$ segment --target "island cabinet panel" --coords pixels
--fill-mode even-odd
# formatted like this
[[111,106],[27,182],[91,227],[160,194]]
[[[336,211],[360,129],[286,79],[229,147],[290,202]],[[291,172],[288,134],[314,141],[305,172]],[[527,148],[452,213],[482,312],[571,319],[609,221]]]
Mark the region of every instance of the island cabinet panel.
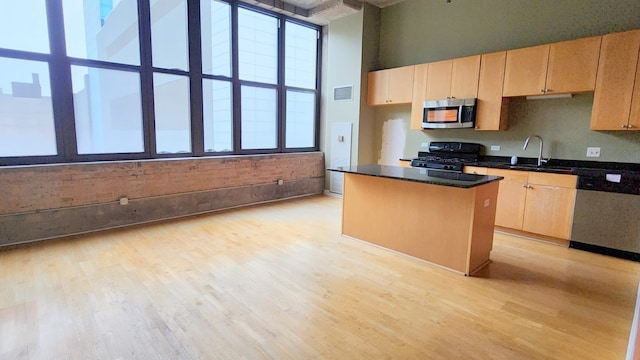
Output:
[[477,99],[477,108],[475,129],[484,131],[487,130],[507,130],[507,124],[509,99],[502,96],[503,90],[506,56],[506,50],[488,54],[483,54],[481,58]]
[[411,103],[412,99],[413,86],[414,66],[403,67],[376,71],[368,73],[368,82],[367,103],[369,106],[406,104]]
[[585,92],[594,91],[602,36],[593,37],[555,43],[550,45],[548,66],[546,84],[545,88],[547,93],[562,93]]
[[[640,129],[638,117],[640,110],[640,86],[636,80],[639,76],[638,69],[640,45],[640,30],[635,30],[619,33],[603,35],[595,88],[590,129],[595,130],[636,130]],[[632,101],[634,105],[635,117],[631,117]]]
[[344,180],[343,211],[342,234],[406,254],[455,271],[469,275],[488,263],[493,241],[494,220],[498,182],[492,182],[472,188],[462,188],[429,184],[356,174],[346,173]]
[[518,96],[539,95],[544,93],[549,54],[550,44],[512,50],[507,50],[505,73],[505,79],[503,92],[503,96],[508,97]]
[[497,201],[488,199],[496,199],[499,185],[496,182],[487,186],[482,186],[475,189],[473,217],[472,228],[477,230],[472,231],[469,245],[467,266],[465,273],[469,274],[482,267],[489,261],[489,257],[493,244],[493,234],[494,230],[495,216],[488,216],[488,214],[494,215],[497,203]]

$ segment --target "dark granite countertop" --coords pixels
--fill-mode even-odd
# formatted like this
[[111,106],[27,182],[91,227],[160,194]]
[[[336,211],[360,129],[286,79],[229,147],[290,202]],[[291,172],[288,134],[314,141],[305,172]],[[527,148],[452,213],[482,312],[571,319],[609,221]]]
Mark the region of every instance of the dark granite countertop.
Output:
[[514,166],[509,164],[509,158],[491,157],[482,157],[480,161],[468,165],[502,169],[543,172],[575,175],[578,177],[577,188],[580,189],[640,195],[640,164],[630,163],[620,163],[553,159],[547,163],[540,167],[536,166],[537,159],[531,158],[519,159],[518,164]]
[[330,168],[326,170],[340,172],[365,175],[379,177],[430,184],[463,188],[470,188],[501,180],[504,177],[496,176],[489,176],[470,174],[466,174],[457,172],[420,168],[415,168],[391,166],[387,166],[371,164],[359,165],[347,167]]
[[536,166],[537,158],[519,158],[517,165],[510,165],[510,157],[486,156],[482,156],[478,162],[467,164],[473,166],[517,170],[567,174],[588,176],[603,175],[607,173],[624,174],[640,175],[640,164],[632,163],[599,162],[595,161],[565,160],[561,159],[552,159],[547,163],[540,167]]

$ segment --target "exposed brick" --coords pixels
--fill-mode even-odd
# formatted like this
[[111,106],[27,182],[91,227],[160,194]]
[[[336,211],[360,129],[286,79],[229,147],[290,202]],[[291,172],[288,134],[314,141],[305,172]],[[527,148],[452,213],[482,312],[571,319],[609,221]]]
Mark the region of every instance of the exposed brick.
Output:
[[158,196],[187,193],[252,185],[268,184],[280,179],[288,181],[310,178],[324,178],[324,159],[322,153],[285,154],[178,159],[92,163],[63,164],[16,167],[0,169],[0,215],[42,210],[58,209],[71,206],[92,205],[113,202],[123,195],[138,199]]

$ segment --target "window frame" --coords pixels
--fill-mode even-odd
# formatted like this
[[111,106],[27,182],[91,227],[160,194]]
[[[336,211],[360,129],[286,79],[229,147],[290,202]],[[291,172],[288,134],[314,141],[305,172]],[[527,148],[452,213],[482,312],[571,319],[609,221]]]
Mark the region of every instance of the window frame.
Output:
[[[135,0],[138,7],[138,33],[140,57],[140,66],[93,59],[74,58],[67,55],[62,0],[45,0],[50,49],[50,54],[0,48],[0,57],[46,62],[49,69],[57,155],[6,157],[0,157],[0,166],[105,161],[236,155],[245,155],[318,151],[320,136],[320,91],[322,48],[322,27],[311,23],[236,0],[216,0],[230,5],[231,14],[231,77],[202,73],[201,18],[201,2],[214,0],[184,0],[187,5],[187,34],[189,71],[153,67],[152,59],[150,0]],[[73,65],[139,73],[140,80],[141,108],[144,151],[133,153],[78,154],[75,121],[71,69]],[[153,77],[155,73],[187,76],[189,81],[191,153],[158,154],[156,150],[156,139]],[[277,18],[278,24],[278,39],[277,84],[270,84],[239,80],[238,47],[238,11],[239,7]],[[272,88],[276,90],[276,147],[272,149],[241,149],[241,89],[243,85]],[[204,147],[203,98],[203,79],[227,81],[231,84],[232,137],[233,151],[206,152]],[[286,21],[314,29],[318,32],[316,47],[316,78],[315,89],[289,87],[285,85],[285,41]],[[286,90],[315,92],[315,122],[314,147],[286,148]]]

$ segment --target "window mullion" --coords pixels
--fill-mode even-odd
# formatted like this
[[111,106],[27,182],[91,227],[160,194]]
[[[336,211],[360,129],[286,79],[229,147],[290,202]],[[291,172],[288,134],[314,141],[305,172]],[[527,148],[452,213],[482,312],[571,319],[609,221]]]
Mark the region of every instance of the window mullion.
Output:
[[75,161],[78,157],[74,115],[73,106],[73,97],[70,65],[66,53],[66,47],[62,5],[61,1],[51,0],[46,1],[48,25],[50,48],[51,56],[49,64],[51,85],[51,93],[58,153],[60,159],[64,162],[68,162]]
[[285,119],[286,115],[286,102],[285,79],[285,26],[286,26],[283,15],[278,18],[278,61],[277,59],[278,67],[278,85],[277,89],[278,93],[277,119],[278,137],[277,145],[278,147],[278,151],[281,152],[285,149],[286,123]]
[[232,62],[232,84],[233,82],[232,92],[233,126],[232,124],[233,140],[233,152],[238,155],[241,151],[241,86],[239,78],[239,39],[238,34],[239,30],[238,19],[238,4],[236,0],[231,5],[231,12]]
[[145,151],[150,158],[157,157],[156,146],[155,117],[154,102],[153,75],[151,33],[150,6],[149,0],[138,0],[139,28],[140,66],[141,94],[143,118],[144,140]]
[[189,66],[190,88],[191,135],[192,154],[199,156],[204,155],[204,134],[203,111],[202,67],[201,30],[200,1],[187,1],[188,22]]

